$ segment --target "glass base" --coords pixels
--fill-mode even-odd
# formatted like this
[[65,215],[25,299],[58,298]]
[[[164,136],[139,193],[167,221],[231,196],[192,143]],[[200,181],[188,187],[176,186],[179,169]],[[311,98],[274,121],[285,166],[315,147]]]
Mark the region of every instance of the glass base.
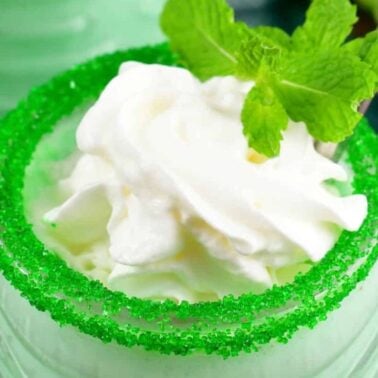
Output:
[[286,344],[272,343],[257,353],[250,354],[224,360],[220,357],[196,354],[188,356],[167,356],[137,348],[128,349],[113,343],[105,344],[99,340],[81,333],[72,327],[60,327],[47,314],[34,309],[1,275],[0,280],[0,328],[1,332],[0,347],[0,374],[2,378],[36,377],[41,378],[107,377],[160,378],[179,377],[225,378],[229,377],[268,378],[331,378],[338,377],[375,378],[378,373],[378,301],[376,293],[378,282],[378,265],[368,277],[342,304],[341,308],[333,312],[326,321],[322,322],[314,330],[302,329]]

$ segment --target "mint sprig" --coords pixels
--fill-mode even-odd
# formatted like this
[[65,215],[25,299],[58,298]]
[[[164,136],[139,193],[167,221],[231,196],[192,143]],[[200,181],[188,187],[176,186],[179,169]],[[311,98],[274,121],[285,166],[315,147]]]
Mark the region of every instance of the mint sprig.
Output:
[[287,126],[289,118],[295,121],[305,123],[311,135],[320,141],[339,142],[350,136],[361,117],[357,110],[360,102],[373,96],[378,87],[378,31],[368,34],[365,38],[345,43],[356,20],[356,8],[347,0],[314,0],[307,13],[305,23],[294,31],[292,36],[277,28],[265,27],[249,28],[243,23],[235,22],[233,11],[224,0],[168,0],[161,18],[162,29],[170,39],[172,47],[181,57],[184,64],[203,81],[215,76],[234,75],[243,80],[253,80],[256,84],[246,97],[241,116],[244,133],[251,148],[269,157],[279,155],[282,132]]

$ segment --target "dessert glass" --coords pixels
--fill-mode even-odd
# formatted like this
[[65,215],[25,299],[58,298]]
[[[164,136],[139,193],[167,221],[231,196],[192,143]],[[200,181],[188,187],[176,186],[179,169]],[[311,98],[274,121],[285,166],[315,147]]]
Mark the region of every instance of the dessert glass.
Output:
[[66,262],[45,247],[35,234],[25,215],[23,192],[25,169],[30,163],[37,145],[45,134],[51,133],[59,122],[77,122],[75,112],[93,102],[110,79],[115,76],[121,63],[128,60],[173,65],[176,61],[166,44],[116,53],[94,59],[63,74],[36,90],[0,123],[0,214],[1,234],[0,267],[3,274],[0,287],[0,371],[3,377],[193,377],[375,377],[378,371],[377,323],[378,319],[378,299],[376,293],[378,278],[377,216],[378,208],[378,139],[365,120],[361,122],[345,148],[346,158],[354,173],[352,186],[356,192],[367,195],[370,211],[360,230],[354,233],[344,231],[335,246],[322,261],[305,274],[297,276],[293,282],[258,295],[247,293],[239,297],[227,296],[220,301],[195,303],[144,300],[106,289],[100,282],[88,279],[85,275],[70,268]]

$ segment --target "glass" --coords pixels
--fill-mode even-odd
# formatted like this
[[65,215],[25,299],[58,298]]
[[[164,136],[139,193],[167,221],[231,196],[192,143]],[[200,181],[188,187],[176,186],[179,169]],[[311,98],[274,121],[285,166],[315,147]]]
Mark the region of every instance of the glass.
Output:
[[[0,128],[2,158],[1,203],[2,242],[0,246],[0,266],[8,280],[0,279],[0,325],[2,337],[0,359],[5,378],[27,377],[32,370],[40,377],[116,376],[145,377],[183,377],[187,376],[214,377],[332,377],[375,376],[377,371],[377,292],[378,276],[375,224],[377,189],[373,155],[378,141],[365,121],[352,138],[349,152],[357,183],[373,202],[365,226],[356,234],[343,233],[337,247],[313,270],[297,279],[293,284],[274,289],[258,296],[247,295],[239,299],[228,297],[218,303],[204,301],[200,306],[142,300],[107,291],[104,287],[67,267],[60,259],[41,248],[25,221],[22,191],[25,166],[41,137],[53,128],[57,131],[60,120],[70,127],[78,124],[73,111],[98,94],[125,58],[170,64],[172,58],[164,46],[102,57],[67,73],[64,77],[37,91],[5,120]],[[34,308],[14,290],[9,281],[39,308],[50,311],[56,321]],[[241,354],[225,362],[219,354],[223,352]],[[167,356],[158,352],[170,351],[178,354]],[[261,347],[256,354],[251,346]],[[59,327],[57,320],[67,327]],[[22,144],[23,148],[13,148]]]

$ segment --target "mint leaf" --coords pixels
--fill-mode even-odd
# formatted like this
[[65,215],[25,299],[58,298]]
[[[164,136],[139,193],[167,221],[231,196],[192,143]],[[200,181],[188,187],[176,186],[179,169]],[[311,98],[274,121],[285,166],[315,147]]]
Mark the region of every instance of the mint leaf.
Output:
[[270,40],[268,38],[262,37],[257,34],[251,34],[247,40],[242,44],[239,52],[236,56],[238,62],[236,72],[240,78],[247,79],[262,80],[266,72],[274,69],[277,65],[281,55],[281,48]]
[[370,65],[371,69],[376,75],[376,90],[378,90],[378,30],[369,33],[363,38],[359,38],[347,43],[344,47],[346,50],[360,57],[362,61]]
[[225,0],[168,0],[161,16],[161,27],[169,38],[173,49],[180,55],[185,65],[198,77],[203,80],[216,76],[234,75],[237,62],[237,53],[240,49],[241,43],[248,35],[248,29],[245,24],[234,21],[234,12],[227,4]]
[[246,98],[241,116],[243,125],[243,130],[244,134],[247,138],[249,145],[258,152],[268,157],[272,157],[278,155],[280,151],[280,142],[282,139],[282,131],[286,129],[288,124],[288,115],[272,90],[265,86],[257,86],[251,89]]
[[289,49],[291,46],[291,38],[286,32],[281,29],[276,27],[264,26],[259,26],[252,29],[251,28],[251,33],[253,33],[266,38],[268,39],[277,46],[278,46],[284,49]]
[[352,29],[352,25],[357,21],[356,14],[356,6],[352,5],[349,0],[313,0],[311,5],[306,14],[306,20],[303,26],[298,27],[294,32],[292,37],[293,45],[296,50],[304,51],[308,49],[330,49],[339,47],[350,34]]
[[316,139],[327,142],[340,142],[351,134],[361,117],[357,110],[358,105],[362,100],[370,98],[374,95],[375,76],[367,64],[361,62],[359,58],[348,53],[330,52],[316,52],[312,54],[296,54],[289,59],[280,67],[280,71],[273,84],[274,90],[292,120],[305,122],[309,131]]

